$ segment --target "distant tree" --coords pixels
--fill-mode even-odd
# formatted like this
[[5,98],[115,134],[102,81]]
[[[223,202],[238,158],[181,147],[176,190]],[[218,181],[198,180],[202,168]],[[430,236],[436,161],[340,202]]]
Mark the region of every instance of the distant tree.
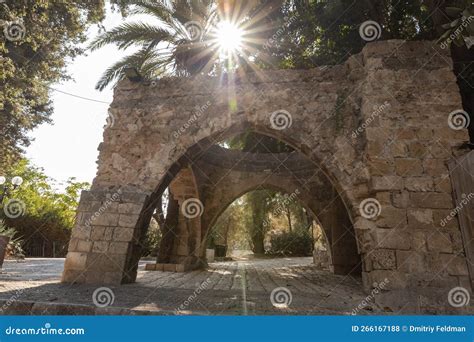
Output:
[[85,51],[79,45],[86,40],[85,33],[90,25],[100,22],[104,15],[104,0],[90,1],[69,0],[55,1],[46,0],[40,1],[22,0],[20,1],[1,1],[0,8],[1,29],[0,34],[0,172],[19,159],[24,147],[29,145],[31,138],[28,134],[32,129],[43,123],[49,123],[52,110],[49,87],[52,83],[68,79],[65,67],[67,62]]

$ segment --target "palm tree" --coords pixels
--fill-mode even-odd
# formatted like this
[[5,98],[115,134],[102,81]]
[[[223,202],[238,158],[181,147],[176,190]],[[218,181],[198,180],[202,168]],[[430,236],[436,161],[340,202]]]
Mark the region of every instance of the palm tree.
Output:
[[153,23],[144,22],[124,23],[107,32],[101,34],[93,40],[90,46],[91,50],[95,50],[109,44],[115,44],[120,50],[125,50],[133,46],[139,49],[117,62],[106,70],[96,85],[96,89],[102,90],[112,82],[116,82],[123,78],[125,70],[129,68],[135,68],[144,79],[152,79],[162,75],[188,76],[197,74],[206,69],[211,69],[213,60],[217,53],[217,48],[211,45],[211,29],[216,25],[216,13],[215,2],[211,0],[190,0],[186,1],[174,0],[133,0],[128,3],[131,5],[130,14],[146,14],[153,17]]

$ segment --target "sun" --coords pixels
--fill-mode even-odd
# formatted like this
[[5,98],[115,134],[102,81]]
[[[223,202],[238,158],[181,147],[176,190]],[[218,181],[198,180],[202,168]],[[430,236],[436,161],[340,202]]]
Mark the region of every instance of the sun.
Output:
[[216,29],[216,33],[217,43],[221,50],[226,53],[230,53],[235,52],[241,49],[242,39],[243,35],[243,31],[239,27],[232,23],[228,21],[222,21],[217,25]]

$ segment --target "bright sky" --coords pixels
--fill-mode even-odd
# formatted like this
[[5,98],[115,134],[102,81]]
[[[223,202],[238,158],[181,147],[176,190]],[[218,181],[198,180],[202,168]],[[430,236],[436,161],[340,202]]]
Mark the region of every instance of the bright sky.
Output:
[[[108,107],[112,100],[113,93],[111,88],[99,92],[94,89],[96,83],[105,69],[124,55],[124,51],[119,51],[113,46],[107,46],[97,51],[90,52],[76,59],[67,65],[67,70],[74,80],[54,85],[52,87],[62,91],[103,102],[103,103],[85,100],[54,91],[51,93],[54,107],[53,119],[54,125],[43,125],[33,131],[31,135],[35,140],[29,147],[26,155],[36,166],[44,168],[47,175],[60,182],[64,181],[71,177],[76,177],[78,181],[92,182],[95,175],[97,166],[95,162],[98,156],[97,148],[102,139],[103,127],[106,121]],[[117,25],[123,20],[120,14],[108,12],[104,25],[108,29]],[[88,37],[93,38],[98,33],[98,29],[95,25],[88,32]]]

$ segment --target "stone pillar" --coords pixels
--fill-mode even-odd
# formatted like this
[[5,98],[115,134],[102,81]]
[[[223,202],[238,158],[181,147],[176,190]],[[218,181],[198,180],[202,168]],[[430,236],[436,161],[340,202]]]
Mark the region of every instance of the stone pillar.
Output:
[[449,290],[457,286],[462,286],[469,290],[468,272],[457,220],[452,220],[449,226],[442,225],[442,219],[454,211],[454,205],[447,162],[461,152],[459,146],[468,139],[467,130],[454,130],[449,123],[449,113],[462,108],[462,104],[448,51],[436,51],[437,45],[430,42],[412,42],[392,41],[384,44],[378,43],[368,45],[364,48],[362,59],[368,77],[362,88],[361,125],[365,126],[366,154],[370,176],[369,197],[372,206],[366,214],[356,218],[356,231],[359,238],[359,247],[364,259],[363,279],[367,291],[384,284],[381,295],[377,296],[382,304],[397,310],[403,308],[411,312],[424,312],[434,305],[450,307],[447,302]]
[[[184,264],[189,269],[195,268],[206,264],[201,262],[205,257],[205,251],[201,237],[201,216],[205,208],[200,200],[192,170],[189,168],[181,169],[181,171],[171,183],[169,187],[170,191],[178,202],[180,210],[178,219],[177,234],[170,259],[171,263],[180,264]],[[189,211],[188,215],[185,214]]]
[[139,218],[147,198],[147,194],[135,192],[124,192],[119,189],[115,191],[90,190],[82,192],[80,201],[66,259],[62,278],[62,282],[74,283],[121,284],[135,281],[136,275],[136,268],[133,261],[140,247],[140,240],[143,236],[141,227],[139,225]]

